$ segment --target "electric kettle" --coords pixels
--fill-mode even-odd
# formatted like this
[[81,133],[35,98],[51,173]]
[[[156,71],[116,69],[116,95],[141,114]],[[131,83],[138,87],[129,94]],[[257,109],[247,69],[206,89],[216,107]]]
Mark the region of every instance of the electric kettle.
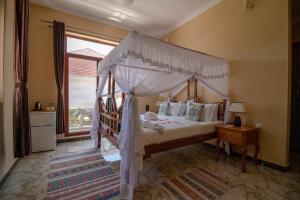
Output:
[[36,103],[35,101],[35,105],[34,110],[37,111],[41,111],[41,104],[38,100]]

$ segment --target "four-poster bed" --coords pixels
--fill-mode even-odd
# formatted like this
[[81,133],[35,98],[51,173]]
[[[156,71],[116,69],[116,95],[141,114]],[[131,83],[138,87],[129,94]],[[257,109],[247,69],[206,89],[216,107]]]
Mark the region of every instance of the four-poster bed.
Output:
[[[100,119],[100,127],[98,133],[98,148],[100,147],[101,141],[101,135],[108,135],[109,137],[113,137],[117,139],[120,131],[122,112],[122,110],[125,98],[125,95],[122,91],[122,97],[121,104],[118,108],[116,104],[115,89],[115,80],[111,77],[111,73],[109,73],[108,80],[108,96],[110,97],[105,104],[102,97],[98,98],[99,109]],[[144,146],[145,150],[144,158],[147,158],[151,156],[151,154],[157,153],[168,150],[184,146],[215,138],[216,136],[215,131],[210,131],[206,133],[200,133],[196,135],[190,136],[183,133],[183,136],[177,139],[173,139],[161,142],[151,142]],[[197,81],[190,78],[187,82],[187,96],[186,101],[200,102],[200,100],[197,96]],[[218,121],[224,121],[225,110],[226,106],[226,98],[221,102],[212,102],[218,105]],[[193,89],[194,89],[192,96],[190,91],[192,83],[194,83]],[[172,103],[177,100],[171,99]],[[166,115],[165,118],[169,118]],[[155,135],[158,137],[160,135]],[[214,126],[218,124],[214,124]],[[197,128],[201,128],[201,126]],[[107,107],[110,106],[110,108]]]
[[[97,92],[97,99],[95,103],[93,121],[92,138],[96,144],[101,145],[98,142],[98,134],[100,129],[104,129],[111,134],[117,134],[118,138],[121,158],[120,169],[121,184],[120,191],[121,199],[133,199],[134,188],[137,183],[137,172],[142,169],[143,157],[146,157],[154,153],[213,138],[215,135],[214,130],[214,126],[209,125],[210,131],[184,137],[175,138],[157,143],[151,144],[145,142],[144,138],[137,106],[137,96],[147,96],[164,93],[175,90],[187,82],[189,91],[189,83],[192,78],[195,84],[199,84],[207,88],[227,100],[218,104],[219,120],[226,120],[227,114],[225,110],[229,103],[228,98],[227,77],[229,74],[229,69],[228,62],[223,59],[179,47],[133,32],[132,32],[111,52],[99,63],[98,70],[99,82]],[[122,106],[116,108],[114,89],[116,83],[124,93],[122,96]],[[109,91],[106,106],[103,101],[103,95],[107,78],[109,83],[108,87]],[[190,126],[197,127],[199,122],[193,122]],[[164,132],[161,137],[167,137]],[[191,99],[189,92],[188,91],[188,99]],[[194,94],[197,95],[196,86]],[[170,130],[166,129],[166,133]]]
[[[226,101],[224,98],[223,102],[213,102],[219,104],[218,113],[218,120],[220,121],[214,122],[210,122],[194,124],[181,119],[177,120],[190,128],[186,128],[180,127],[172,130],[168,133],[173,138],[167,137],[169,138],[162,141],[160,140],[150,140],[150,143],[144,142],[146,144],[144,147],[145,150],[144,159],[149,157],[153,154],[158,153],[169,150],[185,146],[198,143],[204,141],[216,138],[215,126],[222,123],[224,119],[225,109],[226,105]],[[173,139],[176,132],[181,132],[180,137],[178,133],[177,138]],[[154,137],[160,137],[156,133]],[[164,117],[167,118],[173,118],[172,116],[170,117]],[[142,134],[142,138],[145,136]],[[165,135],[167,133],[162,133]]]
[[[125,98],[125,94],[126,93],[122,92],[122,96],[121,105],[117,108],[116,99],[116,93],[115,80],[111,76],[111,72],[108,75],[108,95],[109,97],[105,104],[102,97],[98,98],[99,109],[100,121],[99,120],[100,126],[98,133],[98,148],[100,148],[101,140],[101,135],[113,137],[117,140],[120,131],[122,114],[122,110]],[[191,136],[182,136],[181,138],[169,140],[161,142],[153,142],[148,144],[144,146],[145,152],[144,159],[149,157],[153,154],[192,144],[198,143],[205,140],[214,139],[216,136],[215,131],[210,131],[206,133],[203,133]],[[200,102],[200,100],[197,96],[197,80],[189,79],[186,86],[187,88],[187,95],[186,102],[191,100],[194,102]],[[218,121],[224,121],[225,110],[226,106],[226,98],[221,102],[213,102],[218,105]],[[193,83],[193,95],[191,95],[191,86]],[[177,101],[170,97],[172,102]],[[216,124],[212,125],[215,126]],[[159,137],[159,135],[156,136]]]
[[[116,85],[115,80],[111,77],[111,73],[109,71],[108,77],[107,84],[108,82],[107,89],[107,100],[105,104],[104,101],[102,97],[98,97],[99,111],[99,116],[100,114],[99,123],[101,124],[101,128],[108,134],[112,136],[114,136],[114,134],[118,134],[120,130],[120,123],[122,116],[122,112],[123,106],[125,99],[125,94],[123,91],[121,94],[121,104],[118,108],[116,101]],[[100,147],[101,137],[98,136],[98,147]],[[97,134],[101,134],[100,130]]]

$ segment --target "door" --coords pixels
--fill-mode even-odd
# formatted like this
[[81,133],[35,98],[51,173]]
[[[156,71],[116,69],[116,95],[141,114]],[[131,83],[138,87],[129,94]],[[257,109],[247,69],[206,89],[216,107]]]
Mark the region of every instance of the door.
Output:
[[300,71],[300,42],[295,42],[297,43],[293,43],[292,50],[292,89],[291,93],[292,97],[291,112],[291,128],[290,147],[290,151],[300,153],[300,75],[299,77]]
[[115,47],[107,45],[72,37],[67,36],[67,50],[65,62],[64,81],[64,96],[65,116],[64,114],[65,122],[65,135],[68,136],[80,135],[89,133],[92,127],[92,120],[93,110],[96,98],[97,78],[97,66],[101,59],[111,51]]
[[94,104],[96,97],[95,93],[97,85],[97,66],[100,59],[86,56],[72,54],[68,53],[66,61],[65,86],[65,111],[66,131],[65,131],[67,135],[77,135],[88,134],[92,126],[92,117]]

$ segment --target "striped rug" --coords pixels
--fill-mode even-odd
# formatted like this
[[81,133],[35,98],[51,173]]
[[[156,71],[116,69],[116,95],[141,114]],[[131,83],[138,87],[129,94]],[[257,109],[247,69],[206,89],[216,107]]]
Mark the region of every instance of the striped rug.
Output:
[[78,200],[84,199],[87,200],[106,200],[117,199],[119,195],[119,186],[120,182],[118,174],[114,172],[111,166],[107,164],[100,152],[96,150],[88,150],[88,151],[53,157],[50,162],[50,171],[48,175],[48,185],[47,200],[67,199]]
[[212,200],[219,199],[220,196],[231,189],[231,184],[219,177],[209,172],[200,168],[193,171],[186,173],[181,176],[172,179],[164,182],[159,186],[164,192],[168,199],[181,200]]

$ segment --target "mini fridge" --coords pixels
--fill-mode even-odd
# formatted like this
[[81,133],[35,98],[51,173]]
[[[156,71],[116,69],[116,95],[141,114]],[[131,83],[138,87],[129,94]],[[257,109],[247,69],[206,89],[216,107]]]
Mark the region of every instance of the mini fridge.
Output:
[[39,152],[43,151],[54,150],[56,147],[56,113],[54,112],[42,112],[39,111],[35,112],[31,112],[30,114],[31,132],[32,152]]

